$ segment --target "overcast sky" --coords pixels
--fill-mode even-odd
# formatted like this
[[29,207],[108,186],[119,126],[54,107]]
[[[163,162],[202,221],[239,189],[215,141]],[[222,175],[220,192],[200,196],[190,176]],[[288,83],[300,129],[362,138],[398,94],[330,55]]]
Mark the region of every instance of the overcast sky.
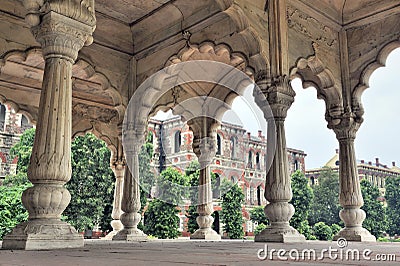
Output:
[[[357,159],[374,162],[378,156],[381,163],[391,166],[393,160],[400,167],[400,147],[398,115],[400,114],[400,85],[396,78],[400,78],[400,48],[393,51],[387,59],[386,66],[378,69],[372,74],[370,81],[370,87],[363,93],[362,100],[365,111],[364,122],[358,132],[355,144]],[[328,129],[324,116],[325,112],[325,105],[322,100],[318,100],[316,90],[311,87],[303,90],[300,80],[296,79],[291,83],[297,95],[294,102],[288,113],[286,121],[286,127],[287,147],[303,150],[306,154],[306,169],[318,168],[324,165],[334,154],[338,147],[338,143],[332,130]],[[223,120],[239,124],[255,135],[260,128],[265,135],[266,129],[266,124],[261,112],[253,101],[252,90],[248,89],[243,97],[239,97],[234,100],[231,110],[225,113]],[[156,117],[160,119],[167,117],[161,114]]]

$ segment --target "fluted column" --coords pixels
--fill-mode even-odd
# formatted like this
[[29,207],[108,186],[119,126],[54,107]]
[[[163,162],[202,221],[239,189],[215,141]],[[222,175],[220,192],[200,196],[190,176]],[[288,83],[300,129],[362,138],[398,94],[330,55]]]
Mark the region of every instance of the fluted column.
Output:
[[272,116],[265,115],[268,123],[267,137],[268,141],[267,148],[267,155],[270,167],[266,177],[265,190],[264,194],[269,203],[265,207],[264,212],[270,221],[270,225],[255,237],[255,242],[296,242],[305,241],[305,237],[288,224],[295,211],[293,205],[289,203],[292,197],[291,183],[286,146],[286,141],[284,123],[288,110],[293,102],[295,94],[290,85],[289,81],[286,76],[274,78],[265,88],[266,96],[272,112]]
[[121,208],[123,212],[120,217],[120,220],[123,225],[123,229],[118,232],[113,238],[113,240],[143,241],[147,239],[147,235],[145,234],[139,229],[137,227],[141,219],[141,214],[137,212],[139,212],[141,207],[140,198],[139,173],[139,153],[141,149],[142,144],[139,142],[129,145],[130,149],[126,151],[126,156],[127,164],[131,167],[125,167],[124,179],[123,188],[123,195],[121,204]]
[[123,225],[120,220],[120,217],[122,213],[121,205],[122,199],[123,185],[123,181],[125,169],[125,162],[123,161],[117,161],[113,163],[112,163],[111,167],[116,178],[114,188],[114,195],[112,215],[113,220],[111,221],[111,225],[113,229],[105,238],[106,239],[112,240],[112,239],[119,231],[123,229]]
[[[71,179],[71,131],[72,109],[72,66],[77,57],[79,51],[85,44],[91,43],[91,36],[95,24],[94,12],[88,12],[88,17],[91,13],[93,19],[80,17],[75,20],[73,16],[64,16],[58,8],[62,5],[48,1],[41,10],[46,12],[45,14],[39,13],[31,14],[32,10],[28,10],[27,21],[31,23],[33,34],[42,47],[42,51],[45,61],[45,68],[39,106],[39,111],[35,139],[28,171],[28,177],[34,186],[24,191],[22,198],[23,205],[29,211],[29,217],[27,221],[16,226],[11,233],[4,238],[3,249],[47,249],[79,247],[83,246],[83,237],[69,224],[60,220],[62,213],[69,204],[71,197],[69,191],[63,185]],[[89,7],[82,5],[74,6],[70,5],[71,9],[75,8],[81,10]],[[53,12],[55,8],[59,13]]]
[[216,128],[218,127],[218,123],[213,118],[199,117],[191,120],[188,123],[194,134],[193,143],[193,150],[197,157],[200,164],[199,188],[197,211],[199,215],[196,220],[199,227],[190,237],[192,239],[220,240],[221,236],[215,231],[211,227],[215,219],[211,216],[214,211],[213,208],[213,204],[211,180],[210,165],[216,153]]
[[346,226],[338,234],[334,236],[334,241],[342,237],[349,241],[369,241],[373,242],[377,239],[368,230],[362,227],[362,223],[366,217],[366,213],[359,207],[362,207],[364,203],[361,191],[354,146],[354,141],[356,137],[356,133],[361,123],[356,122],[352,116],[345,114],[340,123],[332,128],[333,129],[339,142],[339,182],[340,186],[339,193],[339,199],[340,205],[344,208],[340,211],[339,216]]

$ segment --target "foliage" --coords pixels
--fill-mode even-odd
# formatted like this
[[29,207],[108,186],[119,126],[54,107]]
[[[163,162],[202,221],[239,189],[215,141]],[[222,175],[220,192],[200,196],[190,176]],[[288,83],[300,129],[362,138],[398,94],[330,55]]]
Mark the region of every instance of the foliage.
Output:
[[332,233],[334,237],[342,228],[337,224],[332,224],[331,227]]
[[379,195],[380,197],[379,189],[371,185],[371,183],[364,179],[360,182],[363,198],[364,200],[364,204],[362,208],[366,213],[366,218],[363,223],[363,227],[370,231],[373,235],[377,237],[382,236],[384,231],[386,231],[387,227],[387,222],[386,218],[385,211],[382,204],[378,200]]
[[177,169],[169,167],[161,173],[157,178],[157,182],[158,198],[175,206],[181,204],[184,198],[188,197],[187,187],[189,184],[189,178],[181,173]]
[[21,184],[17,184],[7,183],[9,184],[0,187],[0,240],[15,227],[18,223],[25,221],[28,217],[28,213],[23,206],[21,201],[21,197],[24,190],[32,185],[29,183]]
[[242,190],[237,184],[233,184],[229,181],[223,178],[221,186],[223,194],[222,199],[222,205],[221,218],[223,223],[225,224],[224,229],[227,233],[229,238],[233,239],[237,239],[242,238],[244,234],[243,227],[242,205],[244,202],[244,195]]
[[21,172],[23,173],[27,173],[27,169],[29,164],[30,158],[32,151],[34,141],[35,133],[35,128],[31,128],[24,131],[24,132],[21,136],[19,141],[11,148],[10,153],[10,155],[13,159],[16,155],[18,157],[17,168],[17,173]]
[[299,233],[304,235],[305,236],[307,240],[316,240],[316,236],[313,235],[313,232],[311,227],[308,222],[308,220],[303,220],[305,221],[301,221],[299,225],[298,225],[296,229],[297,229]]
[[71,192],[71,201],[64,214],[67,218],[66,220],[74,226],[77,230],[81,231],[92,228],[98,223],[103,231],[111,229],[110,226],[113,196],[114,174],[109,166],[110,160],[110,152],[103,141],[98,140],[93,134],[87,134],[82,137],[76,137],[71,146],[71,154],[72,176],[70,182],[66,184],[66,188]]
[[143,145],[139,154],[139,159],[140,191],[141,213],[147,204],[147,198],[149,197],[152,187],[155,183],[155,176],[151,168],[151,163],[153,152],[153,145],[150,141],[150,139],[148,136],[147,142]]
[[314,235],[316,236],[318,240],[331,240],[333,236],[331,227],[323,222],[319,222],[314,225],[312,230]]
[[387,232],[391,235],[396,235],[394,234],[400,235],[400,214],[399,216],[400,210],[400,177],[392,178],[386,178],[386,189],[385,196],[387,203],[387,210],[388,228]]
[[22,171],[20,171],[15,175],[7,175],[4,180],[3,183],[4,186],[15,186],[31,184],[29,180],[28,181],[27,173]]
[[336,223],[337,224],[341,222],[339,215],[340,208],[339,201],[339,181],[338,174],[334,172],[331,168],[325,167],[322,171],[319,177],[319,185],[314,186],[314,199],[310,213],[308,219],[310,224],[313,225],[319,222],[323,222],[329,225]]
[[303,221],[307,220],[309,216],[310,209],[313,203],[314,195],[312,188],[308,184],[308,180],[306,176],[300,171],[296,171],[291,178],[291,184],[293,195],[292,199],[290,203],[295,207],[295,212],[290,221],[290,223],[294,228],[298,229]]
[[159,198],[150,202],[144,218],[144,232],[159,238],[176,238],[179,234],[179,221],[177,205],[181,204],[183,199],[187,194],[185,188],[188,184],[188,178],[177,170],[177,169],[169,167],[161,173],[157,179],[157,183],[159,194]]
[[262,231],[267,228],[267,225],[263,224],[265,223],[262,223],[258,224],[254,231],[254,235],[257,235]]
[[260,206],[257,206],[250,210],[250,219],[255,223],[267,225],[269,224],[268,218],[266,216],[264,212],[264,207]]
[[161,239],[173,239],[178,237],[180,233],[178,229],[179,227],[179,219],[178,215],[179,211],[175,206],[157,199],[154,199],[149,203],[148,208],[144,216],[144,231],[146,234],[154,236]]

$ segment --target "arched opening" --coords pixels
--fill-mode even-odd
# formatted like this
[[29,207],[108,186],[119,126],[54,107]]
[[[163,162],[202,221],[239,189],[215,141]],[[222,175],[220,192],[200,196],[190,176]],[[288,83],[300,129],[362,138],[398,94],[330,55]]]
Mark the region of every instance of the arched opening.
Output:
[[247,168],[248,168],[252,169],[253,167],[253,154],[251,150],[248,152]]
[[181,146],[181,131],[176,131],[174,135],[174,152],[176,153],[180,152]]
[[0,104],[0,131],[4,131],[5,121],[6,112],[6,108],[5,105]]
[[220,216],[219,211],[214,211],[213,216],[214,214],[214,221],[212,225],[212,229],[213,229],[218,233],[220,234]]
[[256,154],[256,169],[259,170],[261,169],[260,160],[260,154],[258,151]]
[[221,179],[220,175],[216,173],[214,173],[215,177],[215,181],[212,183],[214,183],[213,192],[213,199],[218,199],[221,195],[220,191]]
[[222,150],[221,137],[218,133],[217,135],[217,146],[216,155],[220,155],[222,154]]
[[260,206],[262,205],[262,199],[261,186],[258,186],[257,189],[257,205]]
[[310,177],[311,186],[314,186],[315,184],[315,177],[313,176]]
[[232,136],[230,139],[230,147],[231,155],[231,159],[235,159],[236,157],[236,141],[235,137]]

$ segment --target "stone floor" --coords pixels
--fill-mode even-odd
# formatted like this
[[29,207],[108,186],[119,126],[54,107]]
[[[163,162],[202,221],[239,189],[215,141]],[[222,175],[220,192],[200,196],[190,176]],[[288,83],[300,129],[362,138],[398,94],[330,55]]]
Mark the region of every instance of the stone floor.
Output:
[[[94,265],[98,266],[107,265],[156,265],[160,266],[169,265],[289,265],[329,265],[333,264],[348,265],[400,265],[400,243],[348,243],[347,247],[339,249],[336,242],[320,241],[308,241],[296,244],[264,243],[256,243],[252,241],[241,241],[224,240],[216,242],[206,241],[192,241],[185,239],[178,240],[156,240],[144,242],[114,242],[102,240],[86,240],[83,248],[63,250],[30,251],[12,250],[0,250],[0,265],[36,265],[40,266],[53,265],[60,266],[69,265]],[[269,256],[273,250],[285,249],[287,253],[281,257],[289,259],[285,261],[279,259],[276,251],[273,252],[272,261]],[[308,258],[308,252],[304,253],[305,260],[301,256],[303,249],[316,250],[316,258]],[[257,254],[260,249],[265,249],[266,246],[268,251],[268,257],[264,260],[259,259]],[[395,254],[395,261],[378,262],[376,259],[378,254],[382,258],[390,259],[388,254]],[[360,259],[352,259],[349,250],[359,250]],[[370,260],[364,259],[362,254],[367,248],[373,252],[369,256]],[[323,259],[319,259],[322,250],[331,248],[331,259],[328,252],[324,253]],[[296,249],[299,253],[299,260],[290,259],[289,253],[294,258],[296,254]],[[332,249],[341,250],[343,255],[341,260],[340,252]],[[260,257],[264,255],[264,251],[259,253]]]

